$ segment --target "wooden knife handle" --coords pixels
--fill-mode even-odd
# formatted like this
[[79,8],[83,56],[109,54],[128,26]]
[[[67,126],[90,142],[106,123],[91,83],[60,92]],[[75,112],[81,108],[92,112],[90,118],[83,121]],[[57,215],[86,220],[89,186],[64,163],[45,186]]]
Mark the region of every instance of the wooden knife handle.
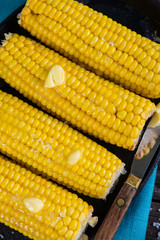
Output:
[[94,239],[95,240],[109,240],[113,239],[114,236],[119,227],[122,220],[131,202],[136,191],[136,188],[133,186],[125,182],[116,198],[107,214],[100,227]]

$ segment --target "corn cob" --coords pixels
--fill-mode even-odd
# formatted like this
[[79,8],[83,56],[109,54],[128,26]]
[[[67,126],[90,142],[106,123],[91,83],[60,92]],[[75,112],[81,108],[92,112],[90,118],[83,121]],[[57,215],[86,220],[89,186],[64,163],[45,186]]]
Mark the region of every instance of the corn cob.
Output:
[[104,148],[84,136],[71,128],[67,125],[53,118],[13,96],[0,91],[0,112],[1,116],[0,121],[0,148],[2,152],[17,161],[32,167],[33,169],[45,174],[50,178],[72,189],[89,196],[97,198],[104,198],[109,193],[110,189],[124,168],[124,164],[113,154],[109,152]]
[[27,0],[26,5],[22,11],[21,17],[18,23],[43,42],[54,49],[59,51],[66,56],[77,61],[79,61],[91,67],[94,71],[102,76],[109,78],[119,84],[132,91],[147,97],[154,98],[160,98],[160,46],[154,42],[136,33],[98,12],[73,0]]
[[[151,101],[134,94],[118,86],[103,79],[71,62],[53,51],[32,40],[16,34],[10,34],[7,40],[3,42],[3,46],[0,49],[0,77],[4,78],[7,83],[14,87],[34,102],[51,112],[56,114],[67,121],[86,132],[105,141],[130,150],[134,149],[144,125],[149,116],[154,112],[155,106]],[[56,66],[58,66],[65,71],[65,83],[50,89],[45,88],[45,82],[51,72]]]
[[56,185],[32,173],[0,156],[0,222],[1,222],[14,229],[33,239],[38,240],[77,240],[86,227],[89,222],[92,218],[91,217],[94,207],[90,206],[76,195],[71,193]]

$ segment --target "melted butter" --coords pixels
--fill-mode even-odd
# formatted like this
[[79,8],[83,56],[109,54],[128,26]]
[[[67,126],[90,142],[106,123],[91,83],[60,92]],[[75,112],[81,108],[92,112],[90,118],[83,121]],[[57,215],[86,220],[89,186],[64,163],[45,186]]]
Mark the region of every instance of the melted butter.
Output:
[[42,208],[43,208],[44,204],[40,199],[36,198],[25,198],[23,201],[26,207],[30,212],[35,213],[39,212]]

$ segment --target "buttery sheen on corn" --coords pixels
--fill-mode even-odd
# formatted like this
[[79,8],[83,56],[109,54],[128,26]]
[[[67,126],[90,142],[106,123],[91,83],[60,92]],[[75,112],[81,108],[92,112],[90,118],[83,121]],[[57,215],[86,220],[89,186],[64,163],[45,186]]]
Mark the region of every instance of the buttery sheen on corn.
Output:
[[118,178],[124,167],[124,164],[114,155],[101,146],[61,122],[44,113],[13,96],[4,92],[0,92],[0,150],[7,155],[18,162],[25,164],[46,175],[50,178],[72,189],[89,196],[97,198],[105,198],[112,186]]
[[109,78],[128,89],[144,96],[152,98],[160,98],[160,45],[119,24],[106,16],[74,0],[27,0],[26,5],[22,11],[21,17],[18,23],[33,35],[49,46],[60,52],[71,59],[85,64],[93,69],[96,73]]
[[77,240],[84,230],[91,219],[93,208],[94,207],[90,206],[76,195],[71,193],[56,185],[30,172],[16,164],[12,163],[0,155],[0,222],[22,233],[32,239],[37,240]]
[[[28,38],[14,34],[9,34],[0,49],[0,76],[8,83],[34,102],[51,112],[59,116],[69,122],[73,125],[92,135],[112,144],[116,144],[117,146],[133,150],[136,145],[142,129],[147,119],[155,111],[155,106],[151,101],[134,94],[109,81],[105,81],[101,78],[79,66],[40,44]],[[45,87],[46,80],[51,70],[57,65],[63,68],[65,79],[61,85],[50,88]]]

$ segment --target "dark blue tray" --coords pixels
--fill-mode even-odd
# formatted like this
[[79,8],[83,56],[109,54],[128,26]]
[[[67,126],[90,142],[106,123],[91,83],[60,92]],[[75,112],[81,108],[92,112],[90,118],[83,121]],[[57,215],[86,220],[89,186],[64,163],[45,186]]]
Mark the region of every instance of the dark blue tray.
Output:
[[[152,35],[153,31],[150,26],[148,20],[141,16],[134,10],[130,7],[117,0],[85,0],[80,2],[82,2],[93,8],[98,11],[100,11],[122,24],[142,35],[152,39]],[[89,227],[86,232],[90,239],[91,240],[94,236],[99,226],[107,212],[112,203],[114,199],[127,177],[127,173],[125,176],[121,176],[118,183],[112,192],[107,198],[106,201],[93,199],[79,194],[78,195],[90,204],[94,206],[94,215],[97,215],[99,218],[99,222],[97,226],[93,229]],[[31,37],[28,33],[17,24],[17,14],[21,11],[22,7],[11,14],[5,21],[1,23],[0,28],[0,40],[4,39],[4,33],[12,32],[16,32],[20,34]],[[131,152],[103,142],[96,139],[92,137],[88,136],[89,137],[103,146],[118,156],[121,160],[125,162],[128,174],[130,169],[131,164],[135,151]],[[28,239],[28,238],[4,225],[0,223],[0,234],[4,235],[4,240],[19,240]],[[149,178],[156,166],[160,158],[160,146],[158,150],[153,158],[151,163],[145,176],[138,190],[137,194],[139,193]],[[16,96],[33,105],[33,104],[21,95],[2,80],[0,82],[0,89]],[[159,100],[155,101],[158,102]]]

